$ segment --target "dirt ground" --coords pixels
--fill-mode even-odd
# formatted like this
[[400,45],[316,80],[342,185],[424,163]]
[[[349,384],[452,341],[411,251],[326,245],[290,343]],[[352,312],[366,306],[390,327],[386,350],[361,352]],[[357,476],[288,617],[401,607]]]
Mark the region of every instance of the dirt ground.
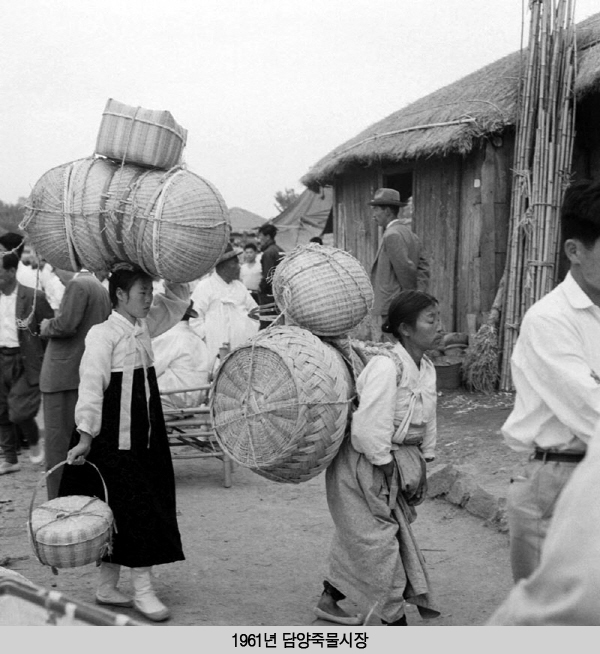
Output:
[[[312,611],[319,594],[332,527],[324,493],[324,475],[298,485],[275,484],[237,465],[231,488],[224,488],[222,464],[218,459],[175,460],[179,521],[187,561],[157,568],[156,586],[160,595],[173,610],[173,618],[167,625],[326,625],[330,623],[315,621]],[[414,530],[425,555],[443,616],[425,624],[412,606],[408,608],[409,622],[414,625],[482,625],[510,590],[507,536],[483,525],[483,521],[442,500],[429,500],[419,507]],[[512,395],[478,396],[458,391],[439,395],[438,463],[462,464],[477,473],[481,486],[505,490],[513,473],[523,462],[504,446],[499,430],[512,405]],[[27,541],[26,524],[32,492],[43,475],[24,455],[21,472],[0,477],[0,566],[16,571],[45,588],[53,588],[80,602],[93,602],[96,574],[94,566],[59,571],[58,577],[37,561]],[[35,504],[46,501],[43,483]],[[125,591],[131,586],[125,572],[122,585]],[[132,618],[140,619],[134,610],[122,610]],[[379,624],[375,615],[368,624]]]
[[505,445],[500,429],[510,412],[514,402],[514,393],[500,392],[489,395],[459,391],[443,391],[438,397],[438,442],[436,450],[436,463],[450,463],[464,468],[475,475],[480,485],[500,496],[505,496],[512,477],[520,473],[527,461],[527,455],[516,453]]

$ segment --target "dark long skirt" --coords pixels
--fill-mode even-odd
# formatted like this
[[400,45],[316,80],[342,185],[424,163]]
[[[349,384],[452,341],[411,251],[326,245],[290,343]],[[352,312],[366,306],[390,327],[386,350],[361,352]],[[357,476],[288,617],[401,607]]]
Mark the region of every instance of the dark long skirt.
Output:
[[[94,439],[87,459],[98,467],[106,484],[108,492],[108,503],[114,514],[117,532],[114,537],[112,553],[103,560],[129,567],[144,567],[184,560],[180,535],[177,523],[174,473],[154,368],[148,368],[148,379],[150,390],[150,421],[151,429],[148,448],[148,433],[149,429],[143,372],[141,368],[134,371],[131,412],[131,450],[118,450],[122,372],[113,372],[104,396],[101,431]],[[59,492],[59,496],[72,495],[96,496],[104,500],[102,483],[98,474],[90,465],[65,466]],[[79,436],[74,432],[71,447],[77,443]]]

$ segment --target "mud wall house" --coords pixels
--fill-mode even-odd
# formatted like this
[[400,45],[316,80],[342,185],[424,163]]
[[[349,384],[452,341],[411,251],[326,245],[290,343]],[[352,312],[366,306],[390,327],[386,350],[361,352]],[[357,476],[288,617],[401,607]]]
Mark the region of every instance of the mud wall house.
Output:
[[[513,172],[512,168],[520,84],[525,73],[526,53],[515,52],[407,106],[369,127],[319,160],[301,180],[313,191],[328,185],[333,189],[333,228],[335,245],[353,253],[369,271],[375,258],[381,233],[370,218],[368,203],[377,187],[396,187],[404,201],[412,198],[412,227],[424,242],[431,264],[431,291],[440,301],[444,329],[451,331],[468,331],[470,321],[480,322],[491,307],[505,266]],[[578,24],[577,127],[574,161],[574,176],[600,178],[600,13]]]

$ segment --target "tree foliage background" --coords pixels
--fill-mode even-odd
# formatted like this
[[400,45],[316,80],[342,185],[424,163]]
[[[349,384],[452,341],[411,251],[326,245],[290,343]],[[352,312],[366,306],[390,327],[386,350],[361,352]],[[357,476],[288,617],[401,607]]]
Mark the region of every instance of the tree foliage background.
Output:
[[275,206],[279,213],[283,212],[284,210],[288,208],[297,200],[299,196],[293,188],[287,188],[283,191],[278,191],[275,195]]
[[0,200],[0,233],[11,232],[20,232],[18,226],[23,219],[25,210],[23,205],[19,204],[9,204],[5,203]]

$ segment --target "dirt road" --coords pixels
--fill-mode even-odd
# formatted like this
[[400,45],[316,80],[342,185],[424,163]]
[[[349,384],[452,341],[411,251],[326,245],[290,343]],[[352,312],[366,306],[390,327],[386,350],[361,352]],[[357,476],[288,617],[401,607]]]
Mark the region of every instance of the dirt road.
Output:
[[[172,608],[173,618],[167,625],[222,625],[257,626],[332,625],[314,620],[312,612],[320,591],[332,526],[325,499],[324,475],[298,485],[275,484],[239,466],[235,469],[232,488],[223,488],[221,463],[215,459],[175,461],[179,516],[186,561],[158,568],[157,588],[164,601]],[[421,547],[427,560],[442,616],[430,622],[423,622],[414,607],[409,607],[408,618],[411,625],[482,625],[506,595],[511,585],[506,535],[484,526],[482,521],[441,500],[428,500],[418,508],[419,516],[414,526]],[[22,472],[0,478],[0,559],[9,561],[5,565],[47,588],[53,587],[78,601],[93,601],[96,573],[94,566],[60,571],[57,577],[37,562],[28,544],[25,527],[29,500],[40,473],[24,456]],[[124,609],[124,613],[139,619],[135,611]],[[126,575],[123,587],[129,590],[130,584]],[[368,624],[379,624],[375,616]],[[40,503],[46,498],[42,490]]]

